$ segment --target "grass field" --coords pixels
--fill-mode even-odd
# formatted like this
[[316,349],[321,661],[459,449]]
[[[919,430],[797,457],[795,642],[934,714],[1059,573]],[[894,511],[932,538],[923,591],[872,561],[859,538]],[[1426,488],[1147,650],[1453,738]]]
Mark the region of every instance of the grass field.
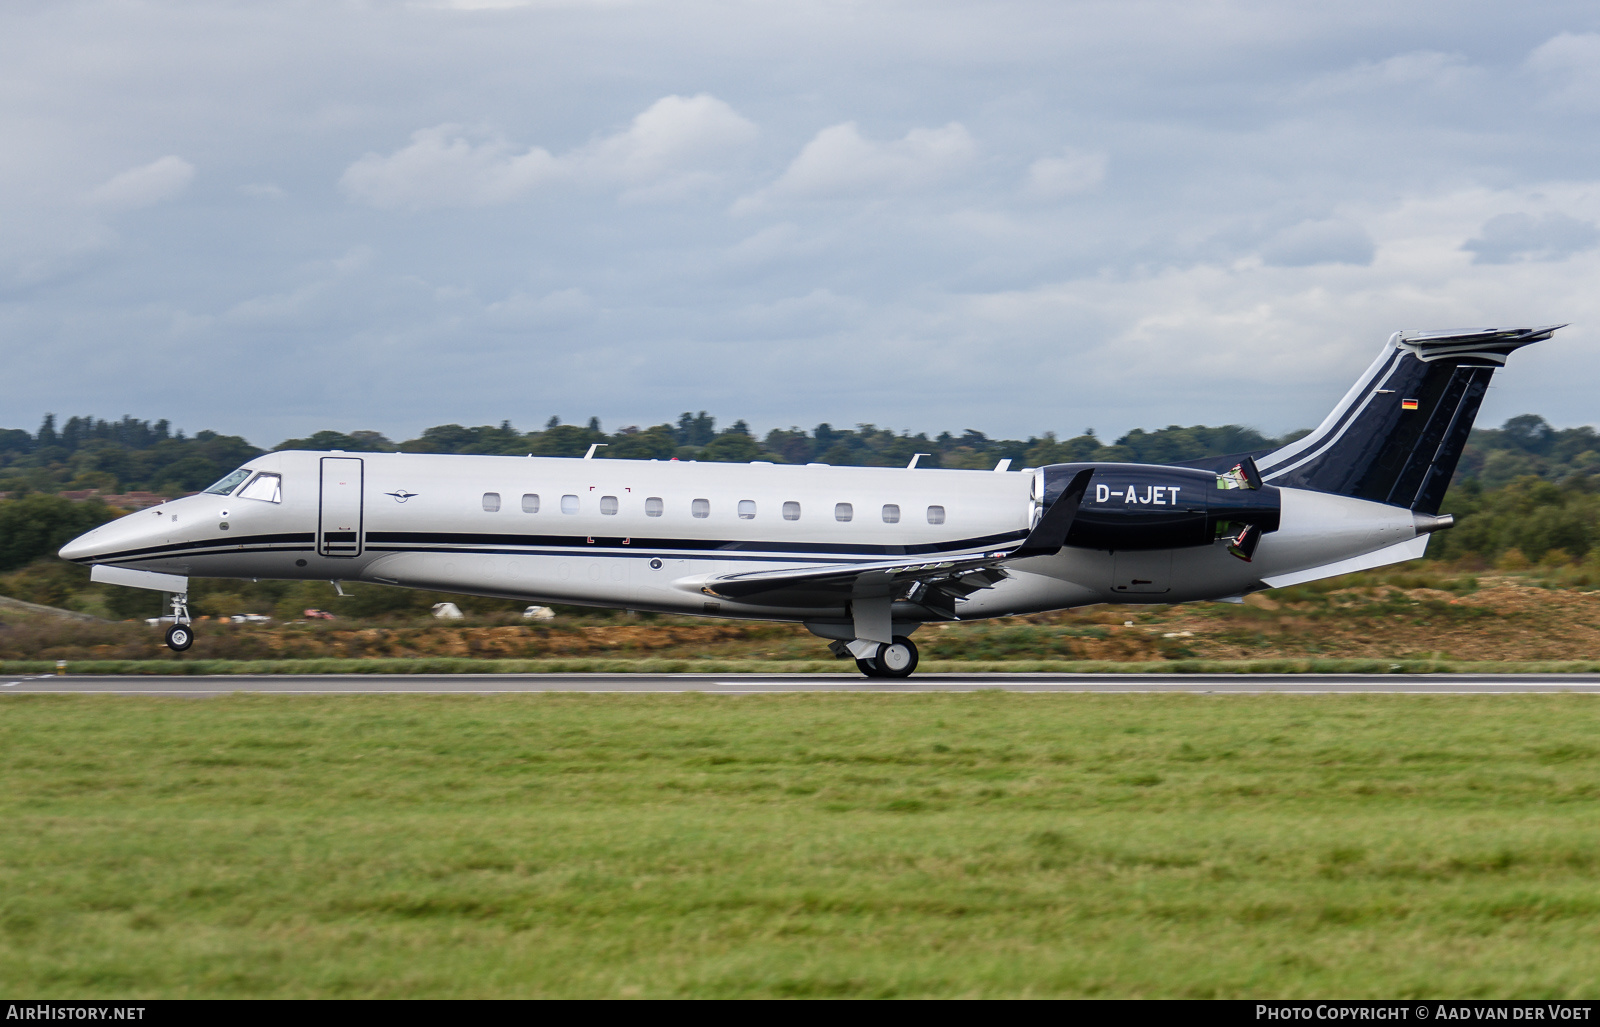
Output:
[[[71,660],[64,669],[49,660],[0,661],[0,675],[52,675],[60,669],[71,675],[199,676],[235,675],[558,674],[821,674],[857,676],[853,664],[830,658],[809,661],[646,658],[591,658],[536,660],[501,660],[465,658],[250,660]],[[1600,660],[1462,661],[1435,659],[1340,659],[1280,658],[1251,660],[1095,661],[1043,660],[923,660],[916,674],[1058,673],[1089,674],[1586,674],[1600,672]]]
[[11,695],[0,707],[0,991],[21,996],[1515,996],[1594,997],[1600,985],[1600,708],[1592,696],[965,695],[246,697],[202,701]]

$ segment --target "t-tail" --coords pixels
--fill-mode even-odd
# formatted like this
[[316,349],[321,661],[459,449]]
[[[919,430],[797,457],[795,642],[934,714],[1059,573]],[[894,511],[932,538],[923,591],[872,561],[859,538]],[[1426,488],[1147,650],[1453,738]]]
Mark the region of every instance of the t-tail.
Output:
[[1420,514],[1437,514],[1494,371],[1516,348],[1547,339],[1564,324],[1546,327],[1485,329],[1450,332],[1397,332],[1389,338],[1378,358],[1312,434],[1257,459],[1259,473],[1268,484],[1344,495],[1410,509]]

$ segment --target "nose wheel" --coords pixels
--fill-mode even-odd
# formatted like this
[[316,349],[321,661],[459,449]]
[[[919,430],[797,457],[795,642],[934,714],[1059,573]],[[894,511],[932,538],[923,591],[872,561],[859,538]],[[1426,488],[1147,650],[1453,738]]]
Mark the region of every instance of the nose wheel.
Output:
[[192,629],[189,625],[181,624],[174,624],[166,631],[165,644],[174,651],[181,652],[190,648],[193,642],[193,634]]
[[166,631],[165,644],[174,651],[181,652],[189,649],[195,640],[187,604],[187,593],[180,593],[173,596],[171,600],[172,613],[175,623]]

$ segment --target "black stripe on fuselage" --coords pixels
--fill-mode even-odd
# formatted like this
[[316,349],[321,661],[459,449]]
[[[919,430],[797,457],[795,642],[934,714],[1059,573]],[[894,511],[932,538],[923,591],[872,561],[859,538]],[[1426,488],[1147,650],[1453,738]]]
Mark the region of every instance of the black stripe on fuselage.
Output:
[[428,550],[460,551],[465,547],[536,547],[561,550],[580,549],[619,549],[625,551],[644,549],[713,554],[719,557],[741,553],[833,554],[867,556],[929,555],[976,548],[992,548],[1020,540],[1026,536],[1026,531],[1020,530],[983,537],[917,545],[878,545],[862,543],[804,543],[755,540],[660,538],[581,536],[426,532],[369,532],[366,536],[367,550],[396,551]]
[[133,549],[74,561],[85,564],[111,562],[181,553],[197,554],[200,550],[213,550],[218,553],[229,552],[289,552],[309,550],[314,539],[313,533],[306,532],[248,536],[167,544]]
[[[827,562],[851,563],[863,557],[945,555],[976,549],[991,549],[1021,540],[1027,533],[1020,531],[943,543],[906,546],[697,539],[656,539],[612,537],[522,535],[422,532],[367,532],[365,549],[369,552],[429,552],[504,555],[571,555],[575,550],[616,556],[709,557],[726,560],[823,559]],[[303,552],[314,551],[312,533],[241,537],[237,539],[178,543],[107,554],[80,562],[117,563],[183,555],[200,556]]]

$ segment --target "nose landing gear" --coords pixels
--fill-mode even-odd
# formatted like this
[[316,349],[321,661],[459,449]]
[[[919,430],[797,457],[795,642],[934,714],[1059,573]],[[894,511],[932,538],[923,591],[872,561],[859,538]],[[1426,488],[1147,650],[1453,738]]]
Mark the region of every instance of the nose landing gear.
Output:
[[189,649],[193,642],[193,636],[191,626],[184,624],[174,624],[168,628],[165,638],[165,643],[170,649],[180,652]]
[[187,592],[173,595],[171,600],[172,612],[175,622],[167,631],[165,637],[165,644],[174,651],[181,652],[190,648],[194,640],[194,636],[187,604]]

